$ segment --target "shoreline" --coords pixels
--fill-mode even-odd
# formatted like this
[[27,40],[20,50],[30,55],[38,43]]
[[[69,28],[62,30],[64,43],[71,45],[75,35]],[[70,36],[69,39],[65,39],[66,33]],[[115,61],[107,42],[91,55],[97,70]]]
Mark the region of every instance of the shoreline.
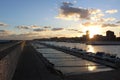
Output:
[[74,75],[66,76],[65,78],[69,80],[120,80],[120,75],[119,77],[120,72],[120,68],[119,70],[115,70],[102,72],[90,73],[84,74],[79,74],[81,75],[77,74],[79,75]]
[[68,75],[64,76],[64,79],[67,80],[91,80],[89,79],[94,80],[120,80],[120,75],[119,77],[120,71],[120,69],[116,69],[114,70],[108,71],[98,72],[92,73],[78,74]]
[[120,41],[89,41],[85,43],[87,44],[85,45],[120,45]]

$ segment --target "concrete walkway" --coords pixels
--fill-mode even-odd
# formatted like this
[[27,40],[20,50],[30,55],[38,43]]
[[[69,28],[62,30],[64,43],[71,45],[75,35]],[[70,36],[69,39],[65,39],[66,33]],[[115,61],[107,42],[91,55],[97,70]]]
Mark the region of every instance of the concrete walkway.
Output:
[[33,49],[33,47],[28,44],[27,44],[24,49],[20,57],[16,70],[12,80],[62,80],[60,76],[57,74],[50,72],[50,71],[46,66],[42,58],[43,58],[42,55],[38,56],[36,51],[37,50]]

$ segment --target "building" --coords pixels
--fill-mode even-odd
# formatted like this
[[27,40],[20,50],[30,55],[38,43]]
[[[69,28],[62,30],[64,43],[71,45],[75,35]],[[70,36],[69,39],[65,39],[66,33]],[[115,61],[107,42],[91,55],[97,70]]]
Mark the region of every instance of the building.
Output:
[[90,35],[89,31],[86,31],[86,40],[89,41],[89,37]]
[[106,33],[106,37],[108,41],[109,39],[111,41],[116,39],[116,37],[113,31],[108,30]]

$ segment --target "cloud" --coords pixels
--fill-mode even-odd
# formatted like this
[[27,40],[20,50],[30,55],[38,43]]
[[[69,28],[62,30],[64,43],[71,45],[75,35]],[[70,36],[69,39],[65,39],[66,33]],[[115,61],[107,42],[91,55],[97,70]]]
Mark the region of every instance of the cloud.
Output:
[[90,19],[91,20],[95,21],[98,20],[102,19],[105,15],[101,12],[99,13],[97,13],[91,16]]
[[24,30],[32,29],[32,30],[37,32],[48,31],[59,31],[65,29],[63,28],[51,28],[51,26],[41,26],[43,27],[33,25],[31,26],[17,26],[18,29],[26,29]]
[[120,23],[120,21],[115,22],[118,23]]
[[50,30],[55,31],[60,31],[65,29],[63,28],[53,28]]
[[62,6],[60,8],[60,12],[58,16],[57,17],[57,18],[66,19],[70,19],[74,18],[81,19],[89,19],[89,11],[90,10],[81,8],[73,7],[71,6],[74,4],[67,2],[63,2]]
[[30,29],[30,27],[28,26],[17,26],[18,29]]
[[91,8],[87,9],[89,8],[74,7],[72,3],[68,2],[63,2],[61,8],[60,6],[60,10],[58,16],[56,18],[60,19],[69,20],[79,21],[80,20],[82,25],[86,27],[89,26],[97,26],[95,25],[100,26],[102,25],[102,27],[116,27],[119,25],[113,24],[107,24],[111,22],[112,22],[116,20],[116,18],[112,17],[104,18],[106,17],[104,17],[106,12],[107,13],[111,14],[116,13],[119,11],[115,9],[105,11],[105,13],[103,12],[102,10],[98,9]]
[[9,25],[1,22],[0,23],[0,27],[3,26],[1,27],[5,26],[7,26]]
[[26,26],[20,25],[22,26],[17,26],[18,29],[27,29],[25,30],[29,29],[33,29],[40,28],[40,26],[34,25],[29,25],[31,26],[24,25]]
[[74,29],[66,29],[69,31],[74,31],[79,33],[83,33],[84,32]]
[[0,33],[9,34],[14,33],[12,31],[6,30],[0,30]]
[[92,26],[100,25],[100,23],[98,22],[85,22],[81,24],[85,26],[85,27]]
[[5,30],[0,30],[0,32],[5,32]]
[[99,9],[89,9],[89,13],[92,14],[102,13],[101,12],[101,10]]
[[38,35],[38,33],[32,32],[27,32],[29,33],[20,34],[17,36],[25,38],[26,37],[32,37]]
[[107,10],[106,13],[113,14],[118,12],[118,10],[114,9],[110,10]]
[[39,29],[33,29],[33,31],[39,32],[46,31],[46,29],[42,29],[38,28]]
[[[8,39],[9,36],[15,34],[11,31],[5,30],[0,30],[0,39],[4,40],[5,38],[5,40]],[[14,37],[13,36],[13,38],[14,38]]]
[[18,40],[29,40],[37,38],[39,38],[39,34],[35,32],[30,32],[26,33],[19,34],[15,35],[17,34],[10,35],[6,37],[4,37],[5,39]]
[[51,26],[44,26],[44,28],[51,28]]
[[91,21],[94,20],[93,18],[90,22],[90,20],[85,22],[82,22],[82,26],[83,25],[86,27],[93,26],[102,25],[103,24],[104,25],[106,23],[112,22],[116,20],[117,19],[112,17],[110,18],[101,18],[103,17],[99,18],[97,18],[96,16],[95,21]]
[[[75,20],[75,21],[83,19],[86,20],[90,20],[91,18],[90,17],[94,15],[96,15],[102,12],[101,11],[100,9],[92,9],[94,8],[89,9],[77,7],[73,7],[73,4],[69,2],[63,2],[61,8],[60,6],[60,10],[58,16],[56,18],[67,20]],[[100,15],[99,14],[99,16],[100,16]]]
[[102,27],[118,27],[120,25],[115,24],[111,24],[107,23],[109,24],[103,24]]
[[117,19],[112,17],[110,18],[101,18],[95,19],[97,20],[93,23],[97,23],[99,25],[106,23],[112,22],[116,20]]
[[30,28],[34,29],[35,28],[40,28],[40,26],[35,25],[31,25]]
[[104,21],[108,22],[113,21],[115,21],[117,19],[112,17],[110,18],[104,18]]

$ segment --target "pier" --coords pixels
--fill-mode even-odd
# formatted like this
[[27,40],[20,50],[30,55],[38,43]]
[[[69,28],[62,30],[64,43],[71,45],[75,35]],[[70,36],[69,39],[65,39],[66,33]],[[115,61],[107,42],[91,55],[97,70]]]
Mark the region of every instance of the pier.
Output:
[[[36,44],[34,41],[30,41],[24,42],[26,41],[22,41],[20,42],[16,42],[11,44],[11,46],[7,47],[6,47],[3,49],[1,49],[0,56],[0,80],[90,80],[88,79],[97,80],[120,80],[119,73],[120,75],[120,71],[119,69],[117,70],[111,68],[100,64],[89,61],[76,57],[73,55],[67,54],[65,53],[40,44]],[[83,62],[90,63],[87,65],[82,65]],[[89,66],[92,66],[90,71],[87,70]],[[96,70],[95,71],[91,71],[96,68],[93,66],[97,66]]]
[[12,80],[12,78],[14,74],[16,67],[19,57],[21,54],[23,48],[24,42],[16,42],[7,44],[2,45],[4,44],[0,45],[1,50],[0,51],[0,80]]
[[51,68],[51,71],[52,69],[52,65],[48,62],[47,61],[43,56],[39,54],[38,56],[38,54],[32,46],[29,46],[31,45],[27,43],[25,46],[25,47],[22,53],[21,54],[17,67],[15,73],[15,75],[14,75],[12,80],[61,80],[61,79],[58,75],[56,71],[55,73],[54,69],[52,73],[52,71],[51,72],[49,68]]

